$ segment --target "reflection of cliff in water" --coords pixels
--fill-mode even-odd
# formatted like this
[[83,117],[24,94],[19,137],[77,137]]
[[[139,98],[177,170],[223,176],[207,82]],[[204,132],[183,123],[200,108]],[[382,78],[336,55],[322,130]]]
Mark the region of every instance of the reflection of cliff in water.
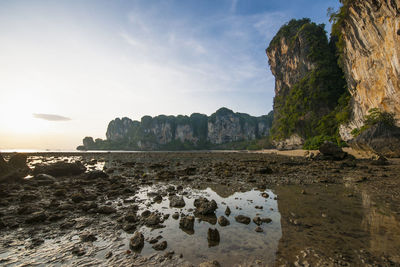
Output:
[[397,264],[400,264],[400,217],[391,210],[386,205],[379,205],[372,200],[370,195],[365,191],[361,193],[364,210],[364,217],[362,222],[362,226],[370,235],[370,239],[369,244],[371,253],[379,257],[384,257]]
[[392,262],[399,263],[400,243],[400,229],[399,222],[389,211],[385,212],[372,204],[367,194],[355,194],[351,188],[346,188],[341,185],[313,185],[311,186],[278,186],[275,191],[278,196],[278,206],[281,216],[282,237],[279,243],[276,261],[277,265],[284,264],[309,264],[314,267],[322,264],[335,265],[360,265],[382,263],[386,264]]

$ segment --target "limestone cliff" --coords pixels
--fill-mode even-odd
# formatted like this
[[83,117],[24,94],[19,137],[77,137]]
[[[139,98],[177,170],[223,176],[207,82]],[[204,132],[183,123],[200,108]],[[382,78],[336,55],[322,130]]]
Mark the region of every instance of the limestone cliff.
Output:
[[116,119],[109,123],[106,134],[107,140],[102,140],[96,139],[95,143],[91,137],[84,138],[84,145],[79,147],[79,149],[108,149],[151,150],[174,150],[197,149],[204,149],[227,148],[218,146],[235,142],[249,141],[268,136],[272,121],[272,112],[268,115],[259,117],[253,117],[247,114],[240,113],[236,113],[226,108],[221,108],[209,117],[202,114],[195,113],[190,116],[168,116],[162,115],[154,117],[144,116],[140,121],[134,121],[128,118]]
[[340,97],[345,91],[345,84],[342,73],[336,62],[335,50],[329,42],[323,25],[318,25],[307,19],[293,20],[283,26],[272,40],[266,50],[271,70],[275,78],[274,119],[271,134],[276,142],[276,146],[283,148],[287,144],[290,148],[301,147],[305,139],[320,135],[334,135],[335,129],[327,131],[325,125],[321,125],[321,120],[333,111],[337,105]]
[[343,125],[340,130],[340,134],[344,140],[349,140],[353,137],[350,133],[352,129],[362,127],[364,115],[367,115],[369,110],[373,108],[378,108],[384,111],[394,113],[398,125],[400,120],[400,0],[348,0],[343,2],[343,6],[340,12],[340,16],[336,25],[341,33],[342,59],[343,67],[350,92],[352,95],[352,113],[350,122],[346,125]]

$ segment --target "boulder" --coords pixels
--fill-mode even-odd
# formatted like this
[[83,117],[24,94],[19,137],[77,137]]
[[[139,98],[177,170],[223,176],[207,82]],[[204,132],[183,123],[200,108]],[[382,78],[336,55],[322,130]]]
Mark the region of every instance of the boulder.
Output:
[[163,241],[161,242],[156,244],[152,246],[153,249],[159,251],[165,250],[167,247],[167,241]]
[[328,159],[339,160],[343,160],[347,155],[347,153],[342,150],[342,149],[332,142],[326,141],[324,143],[320,145],[319,150],[322,155],[326,158]]
[[372,126],[361,133],[357,137],[353,139],[348,142],[353,149],[358,150],[370,152],[387,157],[392,158],[396,158],[400,157],[400,127],[388,126],[383,123],[378,123]]
[[201,197],[199,198],[194,200],[194,205],[196,208],[195,214],[198,215],[214,215],[217,208],[217,203],[213,200],[209,201],[208,199]]
[[130,240],[130,241],[129,245],[131,249],[135,250],[139,250],[143,248],[144,244],[144,237],[142,233],[138,231],[136,232],[135,232],[133,236]]
[[240,223],[245,224],[249,224],[251,220],[249,217],[242,215],[237,215],[239,216],[235,216],[235,220]]
[[16,153],[11,156],[8,162],[9,167],[15,169],[26,169],[28,168],[26,163],[27,161],[27,156],[24,154],[20,153]]
[[154,213],[152,213],[148,216],[145,218],[145,222],[146,226],[157,226],[161,221],[160,216],[156,213],[152,212]]
[[229,220],[225,217],[224,216],[220,216],[218,219],[218,221],[219,225],[224,226],[226,226],[230,224]]
[[95,171],[91,171],[87,173],[87,179],[92,179],[107,178],[110,176],[104,172],[100,170],[93,170]]
[[86,167],[80,162],[69,163],[62,161],[51,164],[41,164],[36,166],[33,172],[35,175],[38,174],[46,174],[51,175],[57,177],[61,176],[74,175],[78,175],[83,173],[86,171]]
[[172,207],[181,208],[185,206],[185,202],[182,196],[178,196],[174,195],[169,198],[170,203],[170,207]]

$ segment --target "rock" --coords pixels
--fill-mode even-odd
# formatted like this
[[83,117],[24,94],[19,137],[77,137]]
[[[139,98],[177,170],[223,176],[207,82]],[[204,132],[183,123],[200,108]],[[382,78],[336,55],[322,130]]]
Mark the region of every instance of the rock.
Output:
[[379,157],[371,162],[372,165],[381,166],[385,166],[390,164],[388,160],[388,159],[381,155],[379,156],[377,156]]
[[38,211],[40,212],[35,212],[30,215],[25,221],[25,223],[30,224],[38,223],[43,222],[47,219],[48,216],[47,215],[44,211]]
[[132,233],[136,230],[137,226],[136,228],[136,224],[132,223],[125,223],[122,227],[122,228],[125,232]]
[[6,175],[9,171],[9,167],[7,163],[4,159],[2,155],[0,153],[0,177]]
[[213,246],[218,245],[219,241],[220,243],[220,238],[219,231],[216,229],[209,228],[208,231],[207,238],[209,245],[209,246]]
[[110,206],[100,206],[99,208],[98,206],[97,213],[104,214],[108,215],[116,212],[116,209]]
[[50,175],[44,174],[39,174],[34,177],[34,180],[39,181],[39,185],[45,185],[54,184],[56,182],[56,178]]
[[256,170],[256,173],[261,174],[272,174],[273,172],[273,170],[272,169],[268,167],[263,167],[265,168],[260,168]]
[[182,196],[179,197],[179,196],[174,195],[169,198],[170,203],[170,207],[174,207],[181,208],[185,206],[185,202]]
[[260,195],[265,198],[269,198],[269,194],[265,192],[264,192]]
[[162,200],[162,196],[158,194],[153,198],[154,203],[155,202],[161,202]]
[[194,230],[194,224],[195,218],[192,216],[182,216],[180,220],[179,225],[182,230],[187,230],[185,231],[193,232]]
[[19,153],[15,153],[17,154],[12,155],[9,160],[8,162],[8,166],[11,168],[16,169],[29,169],[26,163],[27,159],[27,157],[25,154]]
[[108,178],[109,176],[108,174],[100,170],[93,170],[95,171],[88,172],[86,176],[88,180],[89,179],[95,179],[104,178]]
[[258,225],[255,229],[256,232],[263,232],[263,229],[259,226]]
[[43,164],[37,165],[33,171],[34,174],[46,174],[51,175],[57,177],[61,176],[74,175],[78,175],[83,173],[86,171],[86,167],[80,162],[69,163],[62,161],[60,161],[55,163],[46,165],[47,164]]
[[218,219],[218,221],[219,225],[224,226],[226,226],[230,224],[229,220],[225,217],[224,216],[220,216]]
[[155,226],[159,224],[161,222],[160,217],[157,213],[154,212],[149,215],[149,216],[145,218],[145,222],[146,226]]
[[135,232],[133,236],[130,240],[130,241],[129,245],[131,249],[135,250],[139,250],[143,248],[144,244],[144,237],[142,233],[137,231],[138,232]]
[[210,261],[204,262],[199,264],[199,267],[221,267],[221,266],[218,261],[214,260],[215,261]]
[[176,212],[172,215],[172,218],[176,220],[179,219],[179,214],[180,213]]
[[229,207],[229,206],[227,206],[225,211],[225,215],[229,217],[230,213],[231,215],[231,211]]
[[253,218],[253,222],[258,225],[261,225],[262,222],[260,217],[258,216],[257,216]]
[[335,160],[343,160],[347,155],[347,153],[342,150],[342,149],[332,142],[326,141],[324,143],[320,145],[319,150],[322,155],[326,158],[329,158]]
[[110,251],[106,253],[108,254],[105,255],[105,259],[108,259],[112,257],[113,253]]
[[268,223],[272,222],[272,219],[268,218],[261,218],[261,222],[264,223]]
[[75,245],[72,250],[73,251],[71,251],[73,255],[80,256],[84,255],[86,253],[84,249],[81,247],[77,245]]
[[84,242],[93,242],[97,240],[96,236],[94,234],[87,232],[85,232],[81,234],[80,237],[81,241]]
[[156,244],[152,246],[153,249],[159,251],[165,250],[167,247],[167,241],[163,241],[161,242]]
[[195,214],[200,215],[214,215],[214,213],[217,208],[217,203],[213,200],[209,201],[208,199],[201,197],[194,201],[194,205],[196,208]]
[[295,134],[284,140],[275,141],[274,139],[273,144],[278,150],[289,150],[302,149],[304,143],[304,139],[299,136],[298,134]]
[[78,203],[84,200],[85,199],[85,195],[82,193],[75,193],[71,195],[71,200],[76,203]]
[[400,127],[388,126],[383,123],[379,123],[372,126],[364,131],[355,138],[348,142],[351,147],[356,150],[366,151],[374,153],[382,156],[391,158],[396,157],[400,157]]
[[252,220],[248,217],[243,215],[237,215],[239,216],[235,216],[235,220],[240,223],[245,224],[249,224],[251,221]]

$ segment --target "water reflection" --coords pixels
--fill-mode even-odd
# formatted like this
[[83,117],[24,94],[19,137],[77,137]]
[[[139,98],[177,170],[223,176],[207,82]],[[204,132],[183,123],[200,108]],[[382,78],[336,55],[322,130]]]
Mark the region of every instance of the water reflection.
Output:
[[[160,203],[155,203],[150,207],[148,207],[147,192],[156,190],[150,187],[143,188],[138,196],[142,200],[141,209],[148,209],[152,211],[159,211],[165,214],[172,214],[176,212],[187,215],[193,214],[194,207],[193,203],[195,198],[202,196],[216,201],[218,205],[215,216],[196,216],[193,232],[179,228],[179,220],[174,220],[171,215],[163,224],[166,228],[154,229],[146,227],[142,227],[141,231],[149,240],[160,235],[168,242],[168,249],[174,250],[177,254],[183,254],[184,258],[196,264],[209,259],[218,259],[223,266],[231,266],[243,263],[248,263],[260,260],[265,263],[270,264],[274,262],[279,240],[281,236],[280,215],[278,211],[274,193],[270,191],[266,191],[271,196],[267,199],[261,196],[261,191],[253,190],[246,192],[236,192],[227,197],[222,197],[210,188],[203,190],[194,190],[188,195],[183,197],[186,204],[183,209],[174,208],[170,208],[168,198],[166,198]],[[261,233],[254,231],[257,226],[253,221],[249,225],[241,224],[235,221],[234,217],[240,214],[253,218],[256,216],[272,218],[272,222],[267,224],[265,223],[260,226],[265,230]],[[220,237],[220,241],[215,241],[209,240],[209,228],[217,229]],[[224,215],[230,221],[230,225],[222,227],[217,222],[217,217]],[[154,253],[151,244],[146,243],[141,254],[146,255]],[[225,215],[225,210],[228,205],[232,211],[229,217]],[[255,209],[256,206],[262,207],[262,209]],[[184,191],[191,191],[187,187]]]

